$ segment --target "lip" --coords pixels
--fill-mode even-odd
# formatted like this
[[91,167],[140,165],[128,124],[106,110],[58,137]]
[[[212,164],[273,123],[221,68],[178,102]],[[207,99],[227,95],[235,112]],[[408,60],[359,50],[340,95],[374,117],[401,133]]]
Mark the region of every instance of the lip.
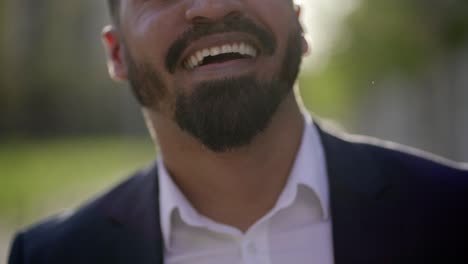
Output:
[[[252,46],[256,49],[257,53],[257,57],[262,54],[262,50],[257,40],[256,40],[247,34],[243,33],[233,32],[231,33],[222,33],[210,35],[199,39],[191,43],[184,51],[182,55],[177,63],[178,67],[185,70],[183,63],[185,61],[195,52],[202,49],[209,48],[215,46],[221,46],[225,44],[239,43],[243,42],[248,44]],[[225,64],[229,64],[229,61],[224,63],[218,63],[212,66]],[[202,66],[209,68],[207,64],[207,66]],[[248,60],[254,60],[253,58]],[[192,70],[195,71],[196,69]]]
[[191,83],[197,83],[210,80],[217,80],[233,78],[240,76],[243,76],[251,74],[255,71],[257,63],[257,59],[237,59],[235,60],[227,61],[220,63],[216,63],[198,67],[190,71],[186,70],[180,73],[180,80],[182,80]]
[[190,71],[196,78],[200,76],[200,79],[204,79],[208,77],[213,76],[218,78],[222,76],[232,76],[241,75],[245,73],[249,72],[253,69],[257,59],[251,58],[245,58],[243,59],[237,59],[223,62],[200,66]]

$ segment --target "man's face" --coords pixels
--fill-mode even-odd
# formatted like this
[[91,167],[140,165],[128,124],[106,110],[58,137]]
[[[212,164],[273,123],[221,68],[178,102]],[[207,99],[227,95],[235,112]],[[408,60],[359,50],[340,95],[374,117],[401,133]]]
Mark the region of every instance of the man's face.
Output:
[[181,129],[190,134],[213,151],[226,151],[249,143],[254,137],[265,129],[279,105],[290,92],[296,78],[302,54],[302,32],[292,0],[122,0],[120,23],[121,57],[116,62],[120,76],[128,79],[137,97],[144,107],[162,114],[175,121]]

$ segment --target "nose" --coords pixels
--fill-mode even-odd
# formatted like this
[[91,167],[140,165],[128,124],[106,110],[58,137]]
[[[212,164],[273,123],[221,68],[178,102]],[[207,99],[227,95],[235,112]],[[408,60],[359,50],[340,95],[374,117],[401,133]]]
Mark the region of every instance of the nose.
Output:
[[185,14],[187,21],[194,23],[201,22],[211,22],[222,19],[227,16],[234,15],[238,15],[241,11],[241,5],[240,0],[192,0],[191,5],[187,9]]

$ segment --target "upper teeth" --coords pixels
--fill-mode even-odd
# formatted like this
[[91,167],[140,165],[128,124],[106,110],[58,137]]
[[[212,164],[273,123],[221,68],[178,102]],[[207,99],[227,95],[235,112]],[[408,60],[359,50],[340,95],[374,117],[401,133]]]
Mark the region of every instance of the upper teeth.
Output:
[[243,43],[235,43],[231,44],[227,44],[219,46],[216,46],[199,50],[195,52],[185,60],[184,64],[187,69],[192,69],[200,65],[206,57],[211,56],[216,56],[221,54],[234,53],[238,53],[238,54],[250,56],[254,58],[257,56],[257,52],[255,48],[249,44]]

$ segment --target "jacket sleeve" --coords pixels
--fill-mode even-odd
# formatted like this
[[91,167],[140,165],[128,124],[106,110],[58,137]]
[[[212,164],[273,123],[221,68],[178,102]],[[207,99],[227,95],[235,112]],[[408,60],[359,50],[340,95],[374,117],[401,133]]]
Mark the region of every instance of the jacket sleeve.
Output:
[[8,262],[8,264],[23,264],[24,262],[24,241],[23,234],[19,233],[14,239],[12,244]]

